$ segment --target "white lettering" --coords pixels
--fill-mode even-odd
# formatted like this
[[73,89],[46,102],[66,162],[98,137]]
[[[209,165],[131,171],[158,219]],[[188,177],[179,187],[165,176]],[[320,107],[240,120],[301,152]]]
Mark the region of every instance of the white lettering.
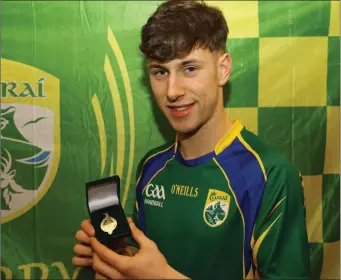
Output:
[[149,184],[146,189],[146,195],[147,197],[151,197],[165,200],[165,191],[163,186],[153,185],[154,184]]
[[163,202],[154,200],[146,199],[144,200],[144,204],[145,204],[153,206],[160,207],[162,208],[163,206]]

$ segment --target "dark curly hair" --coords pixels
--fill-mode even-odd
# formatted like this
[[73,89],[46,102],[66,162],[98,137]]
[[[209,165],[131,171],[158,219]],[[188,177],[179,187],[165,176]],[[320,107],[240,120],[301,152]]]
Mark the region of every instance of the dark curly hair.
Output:
[[193,49],[200,48],[204,49],[208,48],[210,51],[223,50],[225,49],[227,38],[229,31],[227,23],[223,14],[219,9],[206,5],[204,1],[194,0],[169,0],[160,5],[153,15],[149,18],[147,22],[143,27],[141,33],[141,40],[140,49],[146,58],[162,62],[166,62],[178,58],[182,58],[189,54]]

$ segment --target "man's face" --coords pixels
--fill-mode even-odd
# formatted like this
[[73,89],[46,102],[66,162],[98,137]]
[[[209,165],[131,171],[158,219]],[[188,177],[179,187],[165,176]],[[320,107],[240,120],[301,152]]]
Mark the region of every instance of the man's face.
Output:
[[158,105],[165,115],[174,129],[179,132],[184,133],[190,133],[195,131],[211,119],[220,104],[222,104],[222,94],[221,87],[227,80],[222,79],[222,69],[226,71],[226,60],[225,63],[225,69],[222,68],[224,57],[223,53],[213,52],[213,53],[208,50],[196,49],[187,56],[180,59],[175,59],[166,63],[161,63],[152,60],[148,60],[148,69],[152,90]]

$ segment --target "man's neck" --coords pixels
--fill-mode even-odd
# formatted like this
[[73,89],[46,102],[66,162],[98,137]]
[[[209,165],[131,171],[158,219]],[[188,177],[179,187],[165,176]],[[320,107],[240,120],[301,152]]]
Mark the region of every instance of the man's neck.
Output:
[[223,109],[216,114],[206,123],[198,130],[194,134],[190,135],[179,135],[180,149],[182,156],[186,160],[197,158],[206,154],[213,151],[215,147],[218,142],[232,127],[233,123]]

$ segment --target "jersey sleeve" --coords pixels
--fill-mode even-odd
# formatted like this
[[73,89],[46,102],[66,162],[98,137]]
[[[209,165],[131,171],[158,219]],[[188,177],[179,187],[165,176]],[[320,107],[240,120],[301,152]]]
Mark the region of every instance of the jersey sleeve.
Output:
[[267,175],[267,179],[262,200],[255,223],[254,232],[252,240],[253,254],[253,260],[258,276],[262,279],[309,279],[310,269],[310,263],[309,246],[306,228],[306,218],[303,187],[301,177],[294,167],[288,164],[284,166],[276,167],[271,168]]

